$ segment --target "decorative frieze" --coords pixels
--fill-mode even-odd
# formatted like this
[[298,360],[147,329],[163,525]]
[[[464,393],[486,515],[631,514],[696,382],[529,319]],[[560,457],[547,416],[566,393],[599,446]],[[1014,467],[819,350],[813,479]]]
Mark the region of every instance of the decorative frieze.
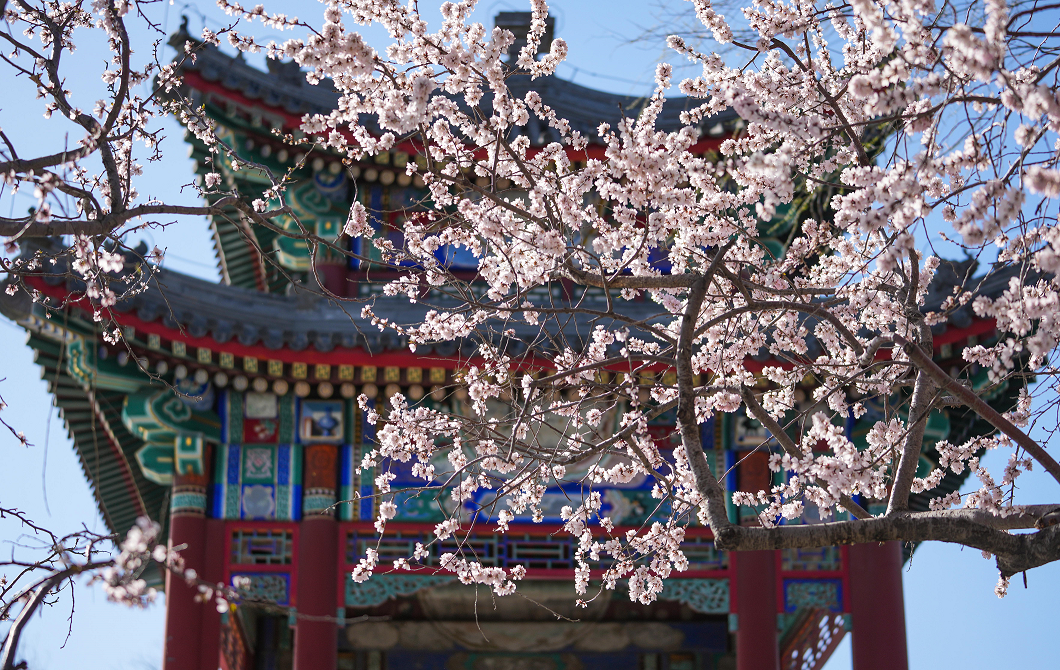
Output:
[[207,502],[206,486],[175,486],[170,497],[170,510],[171,514],[183,514],[204,515],[206,510]]
[[335,445],[323,444],[312,444],[304,447],[305,476],[304,480],[303,515],[325,513],[332,514],[331,508],[336,503],[336,483],[338,479],[337,465],[338,459],[338,449]]
[[783,583],[784,603],[784,611],[790,613],[802,608],[817,608],[835,612],[842,612],[842,579],[832,579],[816,580],[808,579],[785,579]]
[[301,514],[301,450],[288,444],[270,445],[226,444],[219,449],[213,513],[215,518],[269,520],[297,520]]
[[728,614],[730,610],[730,592],[728,579],[683,579],[671,578],[665,581],[663,592],[659,595],[659,599],[678,601],[688,606],[695,611],[707,614]]
[[232,574],[232,584],[240,594],[244,601],[257,601],[271,604],[288,605],[290,601],[290,575],[286,573],[257,573],[241,572]]
[[365,608],[378,606],[390,599],[414,594],[419,591],[455,581],[457,576],[449,574],[436,575],[432,574],[421,575],[417,574],[393,573],[376,575],[366,582],[360,583],[354,582],[350,574],[346,575],[345,603],[347,607]]

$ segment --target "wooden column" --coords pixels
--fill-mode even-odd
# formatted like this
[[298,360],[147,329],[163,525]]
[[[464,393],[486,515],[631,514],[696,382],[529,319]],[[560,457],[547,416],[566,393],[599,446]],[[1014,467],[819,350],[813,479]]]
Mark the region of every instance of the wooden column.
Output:
[[[225,582],[224,567],[225,553],[227,549],[224,520],[220,519],[206,519],[205,524],[205,552],[202,577],[212,584]],[[215,602],[202,606],[201,662],[201,670],[216,670],[220,667],[221,641],[221,613],[216,610]]]
[[[166,611],[163,653],[165,670],[184,670],[202,668],[202,642],[204,631],[204,611],[208,606],[194,600],[199,590],[171,571],[167,571],[165,579]],[[179,553],[183,560],[185,569],[194,570],[197,575],[203,575],[206,555],[206,477],[201,474],[176,475],[172,493],[169,529],[169,544],[171,548],[186,545]]]
[[302,615],[334,618],[336,614],[338,571],[338,530],[333,511],[328,507],[336,501],[338,447],[331,445],[310,445],[305,447],[305,474],[303,508],[304,517],[299,529],[297,604],[299,618],[296,625],[294,644],[294,670],[335,670],[337,665],[338,627],[334,621],[307,621]]
[[849,550],[849,581],[853,636],[852,645],[854,670],[907,670],[908,663],[902,580],[902,556],[900,542],[892,541],[881,544],[871,543],[851,546]]
[[323,285],[327,290],[336,295],[344,297],[348,295],[350,286],[347,280],[348,271],[345,257],[335,259],[319,259],[316,266],[316,281]]
[[777,628],[777,616],[776,559],[774,551],[755,551],[751,552],[732,552],[730,561],[735,559],[737,615],[736,654],[737,670],[779,670],[779,658]]

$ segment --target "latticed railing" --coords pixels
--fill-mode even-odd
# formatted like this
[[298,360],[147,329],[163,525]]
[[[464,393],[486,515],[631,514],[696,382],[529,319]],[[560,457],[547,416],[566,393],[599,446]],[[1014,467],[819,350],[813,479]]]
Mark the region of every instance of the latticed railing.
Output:
[[292,532],[287,530],[237,529],[232,531],[231,542],[231,563],[238,565],[285,565],[293,563],[294,545]]
[[[380,565],[385,567],[398,559],[411,557],[418,542],[424,544],[430,554],[420,562],[426,566],[439,567],[442,554],[454,553],[469,561],[476,561],[488,567],[506,567],[523,566],[529,570],[568,571],[576,567],[575,554],[577,540],[564,534],[547,534],[539,530],[522,532],[514,529],[503,535],[483,532],[459,533],[444,541],[431,542],[434,538],[433,531],[425,529],[391,531],[381,538],[373,530],[350,529],[345,534],[345,557],[347,565],[355,565],[370,547],[378,552]],[[715,572],[729,569],[726,553],[716,550],[709,535],[689,535],[682,546],[689,561],[689,572]],[[604,568],[604,562],[589,562],[591,568],[600,569]]]

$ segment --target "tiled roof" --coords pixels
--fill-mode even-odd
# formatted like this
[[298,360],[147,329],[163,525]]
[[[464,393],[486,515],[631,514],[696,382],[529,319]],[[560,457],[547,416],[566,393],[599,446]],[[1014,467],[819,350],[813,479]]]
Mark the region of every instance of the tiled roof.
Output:
[[[339,95],[329,79],[313,86],[306,81],[305,76],[293,62],[268,61],[268,71],[262,71],[249,65],[241,55],[231,56],[212,46],[204,45],[194,62],[186,61],[182,67],[185,72],[195,72],[204,80],[264,106],[296,116],[311,113],[328,113],[337,107]],[[507,79],[512,95],[521,98],[531,90],[538,91],[544,104],[549,106],[591,141],[596,138],[598,126],[605,121],[614,127],[625,117],[635,118],[649,101],[647,97],[627,96],[599,91],[553,76],[531,80],[529,76],[519,75]],[[668,98],[656,127],[667,132],[679,129],[681,112],[697,106],[704,101],[683,97]],[[702,124],[702,133],[707,136],[720,137],[732,134],[739,116],[730,110],[705,120]],[[535,145],[557,140],[556,131],[532,117],[527,126],[519,129],[519,134],[526,134]],[[198,42],[183,29],[171,37],[170,43],[182,50],[186,41]],[[482,104],[488,113],[490,106],[488,97]],[[371,119],[365,119],[366,124],[372,128]]]

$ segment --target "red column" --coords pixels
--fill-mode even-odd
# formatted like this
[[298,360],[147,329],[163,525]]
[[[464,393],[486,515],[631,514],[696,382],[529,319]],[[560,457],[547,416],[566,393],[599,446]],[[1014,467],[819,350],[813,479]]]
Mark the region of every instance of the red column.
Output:
[[337,663],[337,624],[333,621],[307,621],[301,615],[334,617],[336,613],[337,551],[337,524],[331,516],[315,515],[305,519],[300,526],[297,595],[297,606],[299,617],[295,630],[294,647],[294,670],[335,670]]
[[323,285],[329,291],[339,296],[344,296],[348,295],[349,287],[347,280],[347,267],[345,258],[337,259],[319,259],[315,267],[317,281]]
[[[203,624],[203,614],[206,606],[194,600],[198,589],[189,585],[179,576],[168,570],[165,577],[166,608],[165,633],[163,653],[165,670],[187,670],[201,667],[200,643]],[[199,573],[203,570],[205,551],[206,521],[203,512],[174,509],[171,514],[169,536],[170,546],[188,545],[179,551],[186,569],[192,569]],[[178,494],[174,493],[174,505]]]
[[900,542],[893,541],[881,544],[858,544],[849,548],[849,581],[853,636],[852,645],[854,670],[907,670],[908,664],[902,580],[902,556]]
[[330,507],[335,501],[337,478],[337,447],[330,445],[310,445],[305,447],[305,473],[303,507],[304,517],[299,529],[297,569],[297,609],[299,617],[296,625],[294,644],[294,670],[336,670],[338,643],[337,637],[338,627],[334,621],[311,621],[304,619],[301,615],[322,616],[332,618],[336,615],[338,572],[338,528]]
[[736,561],[736,587],[737,615],[736,654],[737,670],[776,670],[780,667],[777,634],[777,615],[776,560],[774,551],[755,551],[751,552],[735,552],[729,555]]
[[[218,519],[210,519],[205,522],[205,540],[206,547],[203,566],[202,578],[214,584],[225,582],[224,561],[226,548],[224,520]],[[221,613],[217,611],[215,603],[202,606],[201,661],[201,670],[217,670],[220,666],[220,650]]]

